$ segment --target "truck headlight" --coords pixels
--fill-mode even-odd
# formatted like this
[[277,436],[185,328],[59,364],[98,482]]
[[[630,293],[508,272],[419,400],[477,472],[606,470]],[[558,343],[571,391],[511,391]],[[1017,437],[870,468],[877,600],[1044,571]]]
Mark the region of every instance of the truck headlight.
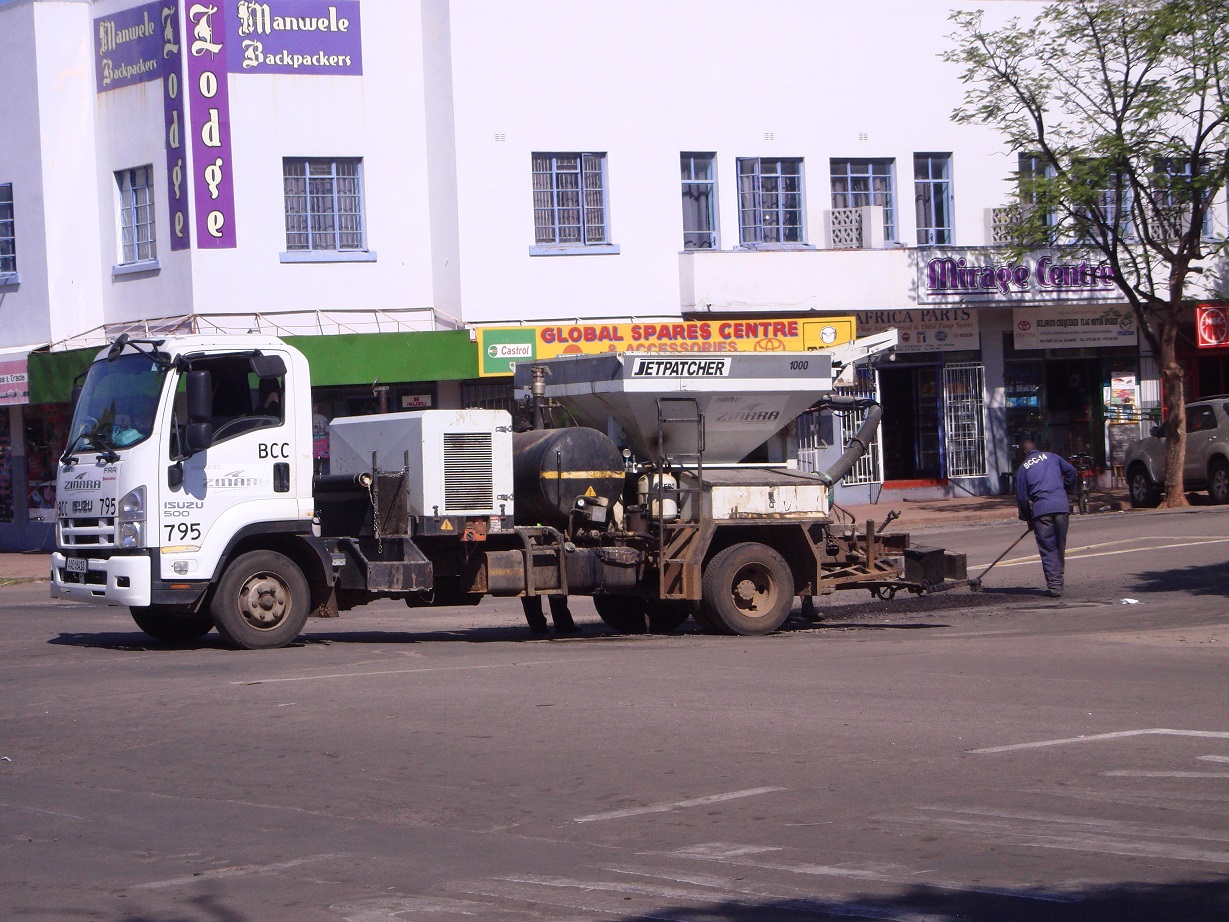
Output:
[[119,546],[125,548],[135,548],[144,546],[145,505],[146,491],[145,486],[139,486],[125,495],[119,502],[119,532],[118,536]]

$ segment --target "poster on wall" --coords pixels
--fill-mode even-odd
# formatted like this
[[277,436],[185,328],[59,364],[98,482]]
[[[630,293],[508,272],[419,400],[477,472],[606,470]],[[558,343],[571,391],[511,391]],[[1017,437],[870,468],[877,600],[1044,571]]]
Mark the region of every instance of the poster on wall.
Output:
[[1138,341],[1135,317],[1130,308],[1107,305],[1079,304],[1054,304],[1030,308],[1015,308],[1012,313],[1014,345],[1017,350],[1119,346],[1135,346]]
[[963,308],[916,309],[876,311],[860,311],[856,313],[859,336],[867,336],[893,328],[899,332],[899,340],[895,351],[900,354],[928,352],[977,351],[980,347],[978,318],[975,310]]

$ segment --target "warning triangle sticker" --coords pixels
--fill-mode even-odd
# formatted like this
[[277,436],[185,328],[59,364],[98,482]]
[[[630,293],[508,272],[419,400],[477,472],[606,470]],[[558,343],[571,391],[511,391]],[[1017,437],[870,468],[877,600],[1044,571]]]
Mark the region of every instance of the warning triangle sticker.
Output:
[[440,531],[453,531],[454,527],[449,519],[444,519],[440,527]]
[[590,485],[584,494],[587,497],[595,497],[596,493],[592,485]]

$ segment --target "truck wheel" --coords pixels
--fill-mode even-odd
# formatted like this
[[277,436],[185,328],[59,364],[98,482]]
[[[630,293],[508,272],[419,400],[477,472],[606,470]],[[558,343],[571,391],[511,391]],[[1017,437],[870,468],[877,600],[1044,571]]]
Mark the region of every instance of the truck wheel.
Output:
[[1218,504],[1229,503],[1229,467],[1224,460],[1216,460],[1211,466],[1209,473],[1208,492],[1212,502]]
[[220,580],[211,605],[212,619],[220,634],[233,646],[244,649],[266,649],[284,646],[301,632],[309,613],[309,590],[307,580],[294,563],[282,554],[270,551],[254,551],[243,554],[229,564]]
[[147,607],[131,607],[130,611],[135,622],[142,631],[157,640],[169,643],[187,643],[197,640],[215,627],[208,612],[184,613],[162,606],[149,606]]
[[1135,508],[1149,508],[1154,507],[1159,503],[1160,492],[1149,476],[1142,464],[1131,468],[1128,474],[1128,484],[1131,505]]
[[788,617],[794,597],[794,581],[787,563],[776,550],[755,542],[746,542],[729,547],[718,553],[705,568],[702,583],[702,605],[706,617],[715,625],[732,633],[745,636],[767,634],[777,630]]
[[602,621],[614,631],[624,634],[666,634],[678,629],[691,614],[691,604],[686,602],[648,600],[634,596],[610,595],[602,594],[593,596],[594,605]]

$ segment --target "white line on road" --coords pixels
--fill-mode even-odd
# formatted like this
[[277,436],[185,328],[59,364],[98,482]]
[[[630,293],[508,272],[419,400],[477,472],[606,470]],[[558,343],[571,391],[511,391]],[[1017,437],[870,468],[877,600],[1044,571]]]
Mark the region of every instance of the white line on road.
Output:
[[1229,739],[1229,732],[1213,731],[1195,731],[1154,728],[1085,735],[1072,738],[1055,739],[970,750],[974,754],[989,754],[1077,743],[1115,739],[1146,735],[1166,735],[1205,738]]
[[23,805],[18,805],[0,801],[0,808],[32,812],[47,815],[79,820],[83,820],[86,818],[76,815],[44,809]]
[[283,870],[306,864],[335,859],[343,857],[339,854],[322,854],[266,865],[256,865],[205,871],[189,876],[134,885],[129,889],[140,890],[148,890],[168,888],[206,880],[246,876]]
[[1112,770],[1101,773],[1105,776],[1117,777],[1152,778],[1181,778],[1222,779],[1229,778],[1229,773],[1221,772],[1173,771],[1129,770]]
[[[231,685],[255,685],[327,679],[411,674],[418,673],[508,668],[554,664],[558,660],[545,660],[495,664],[478,664],[462,666],[447,666],[392,670],[339,673],[232,681]],[[572,659],[570,663],[578,660]]]
[[1206,755],[1197,757],[1201,760],[1215,762],[1229,762],[1229,756],[1213,755]]
[[787,789],[779,787],[761,787],[706,796],[698,798],[632,808],[584,816],[574,819],[574,823],[585,823],[595,821],[615,819],[654,813],[668,812],[679,809],[716,803],[741,798],[779,792]]
[[[1142,552],[1153,552],[1166,549],[1172,549],[1229,542],[1229,538],[1211,538],[1211,539],[1170,544],[1155,545],[1135,548],[1124,548],[1094,553],[1079,553],[1069,549],[1066,555],[1067,561],[1128,554]],[[1026,557],[1003,561],[998,567],[1010,567],[1035,562],[1040,558],[1035,553]]]

